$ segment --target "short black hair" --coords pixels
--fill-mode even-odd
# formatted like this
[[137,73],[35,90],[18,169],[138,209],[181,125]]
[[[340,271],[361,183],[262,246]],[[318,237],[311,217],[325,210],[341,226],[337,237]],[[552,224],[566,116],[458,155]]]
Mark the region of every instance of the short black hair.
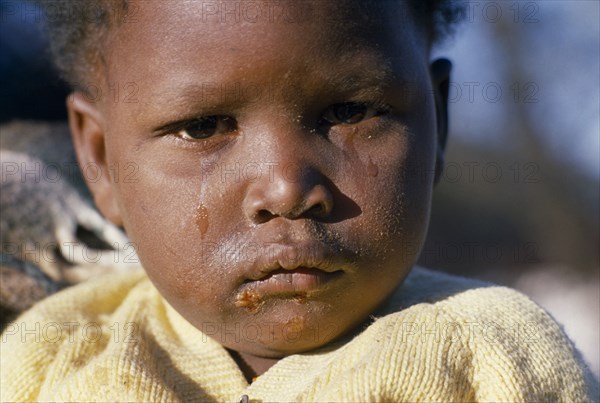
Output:
[[[48,15],[48,31],[51,47],[51,56],[63,79],[70,84],[72,88],[82,90],[90,79],[100,77],[99,69],[104,62],[102,49],[106,38],[112,30],[126,20],[129,7],[129,0],[36,0],[45,10]],[[361,5],[380,5],[384,2],[408,2],[413,15],[424,28],[431,45],[439,42],[453,32],[455,27],[464,15],[464,3],[456,0],[359,0]]]

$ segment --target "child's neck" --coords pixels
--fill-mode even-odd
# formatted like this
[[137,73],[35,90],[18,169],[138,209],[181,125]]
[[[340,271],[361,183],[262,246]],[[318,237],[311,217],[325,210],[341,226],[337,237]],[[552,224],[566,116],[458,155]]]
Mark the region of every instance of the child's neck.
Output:
[[237,364],[245,377],[248,383],[252,383],[254,379],[261,375],[280,360],[277,358],[273,358],[259,357],[239,352],[232,350],[228,350],[231,356]]

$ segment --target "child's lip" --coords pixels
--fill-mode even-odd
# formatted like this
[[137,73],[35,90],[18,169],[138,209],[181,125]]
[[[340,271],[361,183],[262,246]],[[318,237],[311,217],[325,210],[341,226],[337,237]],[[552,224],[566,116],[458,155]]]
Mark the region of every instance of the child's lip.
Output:
[[341,254],[336,254],[329,250],[327,246],[319,242],[306,242],[295,244],[271,244],[256,260],[246,274],[247,279],[245,282],[264,280],[268,277],[275,278],[282,280],[287,279],[293,279],[292,274],[298,279],[308,276],[318,277],[322,274],[345,271],[347,263]]
[[260,279],[251,281],[246,283],[244,289],[253,291],[263,296],[267,295],[290,294],[306,293],[320,288],[330,281],[342,275],[342,270],[338,270],[330,272],[324,271],[318,268],[310,267],[299,267],[292,270],[288,270],[280,268],[272,271]]

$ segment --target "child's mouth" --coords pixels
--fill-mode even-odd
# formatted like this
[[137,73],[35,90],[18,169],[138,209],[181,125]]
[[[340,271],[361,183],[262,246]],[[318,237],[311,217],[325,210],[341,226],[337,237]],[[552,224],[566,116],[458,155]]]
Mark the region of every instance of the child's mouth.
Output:
[[317,268],[301,266],[292,270],[287,270],[282,268],[271,271],[262,278],[255,280],[247,280],[242,287],[242,291],[236,295],[235,306],[246,308],[251,313],[256,313],[264,302],[266,298],[278,297],[291,299],[298,303],[302,304],[306,302],[309,294],[322,288],[329,282],[342,275],[343,271],[339,270],[331,272],[327,272]]
[[347,262],[341,254],[335,254],[324,244],[317,242],[305,242],[290,244],[270,244],[268,249],[263,251],[245,272],[244,279],[238,290],[235,301],[235,306],[245,308],[251,313],[256,313],[267,299],[276,298],[292,300],[302,304],[315,295],[330,287],[330,283],[342,276],[347,268]]
[[319,288],[328,282],[342,274],[341,270],[330,272],[324,271],[318,268],[301,266],[292,270],[288,270],[281,268],[270,272],[262,278],[257,280],[247,282],[248,287],[262,294],[286,294],[312,291]]

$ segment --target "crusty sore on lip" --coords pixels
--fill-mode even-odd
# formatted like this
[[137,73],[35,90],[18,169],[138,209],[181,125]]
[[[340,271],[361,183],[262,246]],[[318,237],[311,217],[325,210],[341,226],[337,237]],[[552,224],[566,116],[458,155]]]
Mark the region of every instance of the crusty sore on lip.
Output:
[[[251,289],[246,289],[237,294],[235,302],[235,306],[242,308],[246,308],[248,312],[253,314],[257,313],[260,308],[264,303],[263,297],[260,293],[255,290],[250,288]],[[307,301],[307,292],[298,292],[293,299],[296,303],[301,304],[305,304]]]
[[256,313],[260,307],[264,302],[261,295],[256,291],[252,289],[245,289],[236,296],[235,304],[237,307],[246,308],[249,313]]
[[305,292],[299,292],[295,295],[294,300],[294,301],[300,304],[305,304],[307,300],[307,293]]

